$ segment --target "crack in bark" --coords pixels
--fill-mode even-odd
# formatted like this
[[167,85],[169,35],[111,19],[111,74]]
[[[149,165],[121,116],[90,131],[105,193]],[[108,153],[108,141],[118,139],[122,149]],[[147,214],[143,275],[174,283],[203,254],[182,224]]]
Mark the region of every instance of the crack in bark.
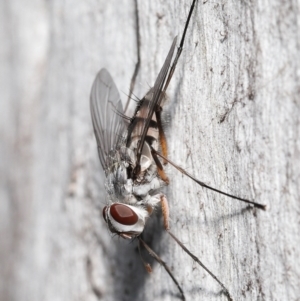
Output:
[[91,257],[87,257],[86,261],[86,265],[87,277],[88,281],[90,284],[91,289],[94,294],[97,298],[97,299],[101,299],[103,296],[103,294],[101,290],[97,287],[93,278],[93,267],[92,262],[90,258]]

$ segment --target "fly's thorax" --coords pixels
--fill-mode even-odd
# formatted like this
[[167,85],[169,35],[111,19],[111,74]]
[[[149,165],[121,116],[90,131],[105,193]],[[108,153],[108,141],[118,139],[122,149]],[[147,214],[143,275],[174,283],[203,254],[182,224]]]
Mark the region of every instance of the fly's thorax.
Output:
[[111,177],[114,173],[115,174],[120,165],[121,159],[120,152],[117,150],[111,150],[108,154],[106,158],[106,163],[105,174],[107,178]]
[[105,206],[103,210],[103,217],[112,233],[116,233],[120,235],[125,238],[132,238],[139,235],[143,232],[145,225],[146,221],[149,216],[149,212],[145,206],[141,205],[133,206],[121,203],[114,203],[109,206]]
[[153,191],[154,192],[165,186],[165,182],[162,181],[159,177],[155,176],[151,178],[146,177],[147,179],[148,180],[143,182],[145,183],[134,183],[133,188],[132,186],[133,192],[133,193],[135,196],[139,196],[141,198],[145,201],[147,200],[147,197],[153,195]]
[[106,181],[106,189],[108,193],[113,200],[118,200],[122,201],[127,198],[128,198],[132,195],[133,187],[132,189],[133,183],[132,179],[128,178],[128,163],[124,161],[120,161],[118,165],[112,172],[107,174]]

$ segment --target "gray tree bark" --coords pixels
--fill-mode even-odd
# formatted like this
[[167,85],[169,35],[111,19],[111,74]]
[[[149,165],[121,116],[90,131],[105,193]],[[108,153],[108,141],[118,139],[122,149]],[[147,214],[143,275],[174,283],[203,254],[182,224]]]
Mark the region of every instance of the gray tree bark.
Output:
[[[102,209],[105,203],[104,176],[98,159],[89,110],[89,95],[92,82],[98,70],[104,66],[111,73],[125,102],[137,57],[135,12],[134,1],[84,1],[2,0],[0,12],[1,69],[0,222],[0,299],[4,301],[25,300],[35,301],[72,300],[178,300],[178,290],[163,268],[151,260],[153,273],[148,276],[140,260],[136,244],[111,237],[102,218]],[[201,188],[169,166],[167,170],[171,182],[166,191],[169,200],[172,231],[226,286],[235,300],[300,300],[300,217],[299,181],[300,177],[300,58],[299,1],[261,1],[208,1],[199,1],[188,30],[184,49],[168,92],[169,100],[166,106],[169,158],[209,185],[239,196],[249,198],[269,206],[266,212],[253,209],[242,203]],[[138,1],[141,61],[134,94],[141,98],[154,82],[175,35],[181,36],[191,1]],[[218,284],[177,246],[163,230],[161,218],[154,215],[146,237],[156,252],[166,261],[185,292],[186,300],[227,300]]]

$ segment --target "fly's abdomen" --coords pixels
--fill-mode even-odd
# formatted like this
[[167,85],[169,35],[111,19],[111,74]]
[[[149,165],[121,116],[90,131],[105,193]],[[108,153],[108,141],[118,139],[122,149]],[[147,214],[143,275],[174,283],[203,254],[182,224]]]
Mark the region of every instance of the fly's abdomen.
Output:
[[128,134],[127,147],[132,149],[136,148],[141,138],[142,133],[149,118],[150,118],[150,122],[145,138],[145,142],[150,146],[156,150],[158,149],[158,145],[159,133],[158,125],[156,116],[155,112],[152,116],[149,116],[149,113],[151,105],[151,100],[152,94],[150,90],[146,95],[140,102],[137,107],[136,111],[129,127]]

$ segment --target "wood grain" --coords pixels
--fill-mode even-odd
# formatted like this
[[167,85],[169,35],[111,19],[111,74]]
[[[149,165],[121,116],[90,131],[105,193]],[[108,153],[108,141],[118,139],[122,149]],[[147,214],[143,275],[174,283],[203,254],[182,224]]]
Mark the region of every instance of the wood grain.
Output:
[[[89,110],[89,93],[94,78],[99,68],[106,67],[113,77],[125,102],[137,58],[134,1],[78,1],[41,1],[2,0],[0,10],[1,71],[0,148],[0,299],[4,301],[17,300],[43,301],[64,300],[120,300],[124,301],[179,300],[177,289],[165,271],[145,255],[154,271],[148,276],[139,257],[136,243],[110,237],[101,215],[106,199],[103,174],[99,163]],[[239,196],[249,198],[269,206],[266,212],[251,209],[245,205],[201,188],[169,166],[167,172],[171,182],[166,192],[169,201],[172,232],[221,279],[235,300],[299,300],[300,292],[300,218],[300,141],[300,64],[299,1],[211,1],[199,1],[188,32],[185,46],[169,89],[169,100],[165,107],[165,120],[170,159],[207,184]],[[175,35],[181,35],[191,1],[139,1],[141,66],[133,93],[141,98],[154,82]],[[187,300],[227,300],[214,280],[191,260],[163,230],[162,220],[159,215],[152,218],[145,238],[170,267],[183,289]]]

